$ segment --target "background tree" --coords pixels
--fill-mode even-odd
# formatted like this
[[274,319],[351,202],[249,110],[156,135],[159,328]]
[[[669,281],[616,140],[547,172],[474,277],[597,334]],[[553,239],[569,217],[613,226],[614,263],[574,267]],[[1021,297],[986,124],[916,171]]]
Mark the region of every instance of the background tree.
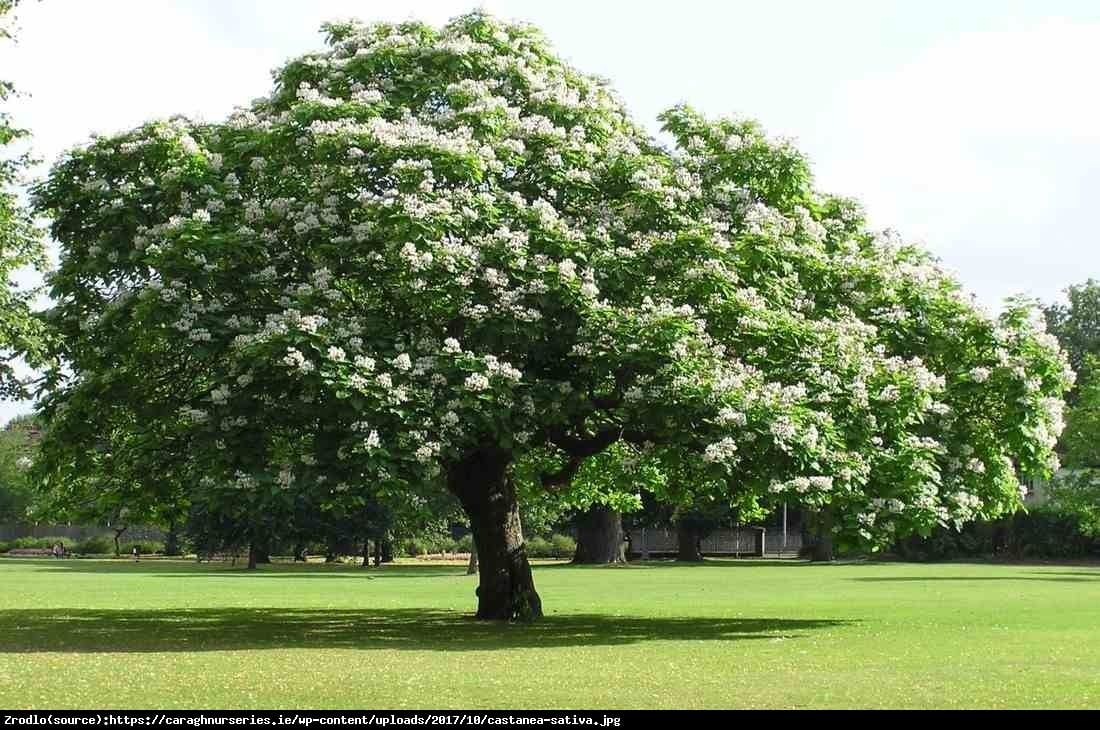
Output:
[[1092,534],[1100,535],[1100,358],[1087,352],[1082,362],[1082,379],[1078,382],[1077,398],[1067,415],[1067,423],[1061,442],[1066,471],[1056,476],[1047,487],[1051,501],[1058,509],[1078,517],[1081,527]]
[[[1100,282],[1089,278],[1084,284],[1072,285],[1066,289],[1067,304],[1056,303],[1045,306],[1044,313],[1050,333],[1057,337],[1062,348],[1066,352],[1070,365],[1078,374],[1082,374],[1087,366],[1089,356],[1100,356]],[[1076,396],[1076,391],[1071,391],[1068,398],[1072,401]]]
[[[1068,368],[1027,303],[1013,302],[997,320],[981,312],[923,251],[867,229],[856,204],[816,193],[804,157],[747,120],[709,120],[683,106],[661,116],[672,147],[660,146],[635,124],[606,85],[563,64],[537,30],[473,13],[437,29],[420,23],[328,25],[329,50],[292,60],[278,72],[273,93],[218,125],[173,118],[94,142],[62,159],[35,196],[63,253],[52,287],[57,337],[43,410],[50,422],[37,472],[47,490],[79,482],[79,465],[114,469],[160,498],[147,476],[179,470],[202,478],[179,481],[192,503],[215,495],[363,484],[378,498],[411,502],[445,490],[459,501],[469,520],[479,554],[479,619],[536,618],[543,612],[524,549],[515,467],[531,452],[550,452],[556,462],[536,480],[548,491],[568,485],[588,460],[620,442],[682,454],[712,475],[690,484],[717,485],[740,501],[769,496],[835,509],[837,532],[880,545],[896,534],[1010,511],[1020,506],[1018,474],[1050,471]],[[116,428],[123,458],[96,459],[97,443]]]
[[700,562],[704,559],[701,542],[721,527],[730,527],[762,518],[767,510],[760,502],[761,496],[751,490],[737,489],[725,475],[717,475],[709,468],[706,460],[690,453],[679,453],[675,451],[659,450],[653,457],[662,475],[646,492],[643,501],[647,525],[662,526],[675,530],[677,538],[677,560],[681,562]]
[[541,524],[529,522],[528,507],[524,511],[524,524],[537,534],[548,532],[553,523],[570,522],[576,529],[577,547],[572,561],[577,564],[609,564],[626,562],[622,514],[640,510],[642,490],[658,490],[665,479],[657,464],[637,447],[624,442],[620,442],[584,460],[568,483],[548,492],[542,481],[542,476],[559,468],[566,454],[536,451],[517,466],[517,480],[524,505],[547,504]]
[[32,415],[13,418],[0,432],[0,522],[22,522],[26,520],[28,511],[32,506],[33,492],[28,479],[28,471],[33,459],[37,438],[39,434],[39,427]]
[[[0,106],[0,399],[27,397],[26,383],[16,374],[15,365],[20,355],[32,364],[37,364],[43,352],[44,327],[33,314],[32,304],[38,290],[19,286],[14,277],[17,272],[28,267],[45,268],[46,259],[40,233],[27,209],[20,204],[20,197],[15,186],[21,181],[21,175],[31,160],[26,152],[10,152],[19,141],[27,137],[28,131],[14,126],[8,113]],[[17,0],[0,0],[0,42],[10,41],[12,16]],[[15,93],[14,85],[0,78],[0,105],[9,100]]]

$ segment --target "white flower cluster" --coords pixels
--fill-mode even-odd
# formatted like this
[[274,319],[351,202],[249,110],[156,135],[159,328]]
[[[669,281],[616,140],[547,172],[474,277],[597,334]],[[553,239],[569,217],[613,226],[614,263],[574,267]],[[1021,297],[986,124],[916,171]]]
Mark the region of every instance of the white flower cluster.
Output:
[[732,438],[727,437],[718,442],[708,445],[705,449],[704,456],[704,460],[709,463],[732,463],[735,459],[735,455],[738,447]]
[[311,373],[315,368],[314,364],[308,360],[302,352],[295,348],[289,348],[286,355],[283,359],[284,364],[303,373]]

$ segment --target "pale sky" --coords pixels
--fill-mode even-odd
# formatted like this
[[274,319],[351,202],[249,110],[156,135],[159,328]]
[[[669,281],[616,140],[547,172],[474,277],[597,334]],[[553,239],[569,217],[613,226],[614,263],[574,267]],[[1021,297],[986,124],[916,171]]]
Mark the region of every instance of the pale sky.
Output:
[[[1054,300],[1067,285],[1100,274],[1092,198],[1100,192],[1100,99],[1095,80],[1100,66],[1100,3],[1093,0],[753,0],[649,2],[642,0],[488,0],[480,6],[504,17],[524,19],[542,27],[561,54],[581,70],[609,78],[636,117],[655,129],[658,112],[683,100],[711,115],[736,113],[756,118],[772,133],[792,137],[810,157],[821,189],[862,198],[876,227],[893,227],[908,239],[923,241],[983,302],[995,309],[1002,298],[1019,292]],[[289,57],[322,47],[322,21],[356,16],[364,20],[417,18],[438,24],[477,6],[469,0],[24,0],[19,10],[18,45],[0,48],[0,78],[12,79],[31,96],[13,105],[16,121],[34,132],[34,153],[49,162],[93,132],[111,133],[156,117],[179,113],[214,120],[268,91],[271,71]],[[29,405],[0,403],[0,424]]]

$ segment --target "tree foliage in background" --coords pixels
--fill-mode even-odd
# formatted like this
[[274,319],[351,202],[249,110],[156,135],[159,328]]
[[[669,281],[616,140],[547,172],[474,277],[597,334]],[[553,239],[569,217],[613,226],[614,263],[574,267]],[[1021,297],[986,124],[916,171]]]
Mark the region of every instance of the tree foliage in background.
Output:
[[1047,487],[1048,494],[1053,504],[1063,511],[1076,517],[1085,531],[1100,536],[1100,356],[1086,352],[1082,361],[1082,378],[1078,385],[1077,398],[1067,414],[1066,425],[1060,444],[1066,469],[1055,477]]
[[[1066,290],[1067,304],[1054,303],[1043,308],[1050,333],[1057,337],[1073,369],[1079,374],[1083,374],[1088,365],[1089,356],[1100,356],[1100,283],[1090,278],[1085,283],[1071,286]],[[1076,394],[1071,393],[1071,402]]]
[[1067,415],[1067,426],[1059,445],[1066,467],[1046,488],[1055,506],[1079,520],[1083,530],[1100,536],[1100,369],[1100,282],[1090,279],[1081,284],[1071,286],[1066,290],[1067,304],[1054,304],[1044,308],[1050,331],[1056,335],[1079,377],[1078,385],[1070,397],[1071,406]]
[[28,470],[32,462],[36,446],[32,433],[36,431],[38,425],[32,416],[23,416],[12,419],[0,432],[0,522],[21,522],[27,519],[27,512],[31,506],[34,493],[28,480]]
[[437,29],[421,23],[328,25],[329,48],[286,63],[270,95],[215,125],[174,118],[94,141],[61,159],[36,197],[63,252],[53,283],[56,368],[49,373],[43,410],[50,422],[36,473],[47,488],[77,502],[109,480],[144,505],[181,493],[190,501],[264,505],[307,489],[317,507],[380,499],[396,510],[414,510],[446,490],[468,515],[480,557],[479,618],[536,618],[542,610],[524,550],[515,466],[540,453],[552,458],[531,483],[536,491],[565,489],[590,461],[618,443],[670,454],[706,475],[683,486],[738,502],[773,498],[834,510],[836,532],[878,546],[903,533],[1009,512],[1020,507],[1018,475],[1049,473],[1061,421],[1061,395],[1073,375],[1030,304],[1012,301],[997,319],[982,312],[924,251],[867,228],[857,204],[814,191],[806,161],[792,146],[742,119],[707,119],[684,106],[661,117],[672,146],[661,146],[634,123],[607,85],[564,64],[537,30],[473,13]]
[[[19,286],[14,279],[16,272],[27,267],[44,268],[46,261],[40,233],[27,209],[20,204],[20,198],[15,186],[21,181],[21,174],[31,161],[26,152],[11,151],[28,134],[26,130],[16,127],[2,105],[15,95],[14,85],[0,78],[0,399],[26,397],[26,385],[15,373],[15,361],[21,356],[36,364],[42,355],[44,330],[40,321],[33,315],[31,305],[37,291]],[[16,0],[0,0],[0,42],[10,42],[13,37],[10,25]]]

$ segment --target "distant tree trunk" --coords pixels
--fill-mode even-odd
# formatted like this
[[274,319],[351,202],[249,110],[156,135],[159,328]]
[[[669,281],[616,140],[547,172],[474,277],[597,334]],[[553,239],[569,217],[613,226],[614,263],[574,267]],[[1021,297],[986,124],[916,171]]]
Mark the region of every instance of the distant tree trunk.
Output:
[[471,550],[470,556],[466,573],[468,575],[472,575],[478,572],[478,557],[476,545],[474,545]]
[[169,528],[166,535],[165,548],[165,556],[176,556],[180,555],[179,539],[176,524],[174,521],[169,524]]
[[370,568],[371,548],[371,543],[369,539],[364,539],[363,545],[362,556],[363,561],[361,567],[366,568]]
[[249,543],[247,570],[253,570],[257,569],[258,558],[257,554],[257,550],[254,543]]
[[123,533],[125,533],[128,527],[123,527],[121,528],[112,528],[114,531],[114,541],[115,557],[121,556],[120,539]]
[[374,566],[379,567],[382,562],[382,540],[377,538],[374,542]]
[[270,544],[267,539],[255,540],[253,546],[255,557],[255,562],[261,564],[270,564],[271,560],[270,555]]
[[602,505],[594,505],[578,517],[577,547],[572,562],[576,564],[604,564],[625,563],[624,535],[621,514]]
[[704,559],[701,550],[701,534],[696,528],[684,523],[677,523],[678,550],[677,562],[702,562]]
[[534,585],[532,572],[526,553],[516,495],[510,472],[512,454],[504,450],[484,449],[473,453],[450,468],[448,475],[448,488],[459,500],[469,518],[479,558],[478,620],[533,620],[542,616],[542,604]]
[[812,562],[830,562],[834,560],[834,550],[832,534],[832,529],[834,522],[834,516],[831,508],[825,507],[818,512],[816,523],[816,541],[813,546],[811,556]]
[[992,554],[996,556],[1003,554],[1007,551],[1008,543],[1008,534],[1007,519],[1001,518],[993,523],[991,539],[991,548]]
[[393,543],[388,539],[381,539],[381,549],[380,558],[382,563],[389,563],[394,561],[394,556]]

